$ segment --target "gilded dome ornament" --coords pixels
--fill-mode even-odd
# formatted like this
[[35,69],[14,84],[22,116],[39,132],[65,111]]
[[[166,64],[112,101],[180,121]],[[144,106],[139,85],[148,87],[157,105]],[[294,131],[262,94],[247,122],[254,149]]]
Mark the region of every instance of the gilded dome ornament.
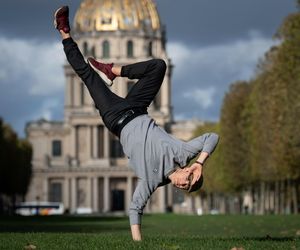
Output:
[[127,30],[148,30],[155,31],[160,29],[160,21],[156,6],[152,0],[83,0],[75,16],[74,23],[74,29],[78,32],[106,31]]

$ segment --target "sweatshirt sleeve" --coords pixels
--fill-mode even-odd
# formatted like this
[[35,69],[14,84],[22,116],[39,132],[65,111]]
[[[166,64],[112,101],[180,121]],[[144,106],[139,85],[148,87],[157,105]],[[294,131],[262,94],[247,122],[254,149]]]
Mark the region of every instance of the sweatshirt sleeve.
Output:
[[219,140],[219,136],[215,133],[206,133],[202,135],[196,138],[195,138],[188,142],[186,143],[195,148],[197,148],[198,152],[206,152],[210,155],[212,154],[215,149],[217,145]]
[[134,192],[132,200],[130,206],[129,210],[129,214],[130,224],[132,225],[137,224],[141,224],[141,217],[143,214],[143,210],[147,202],[151,195],[155,190],[157,186],[152,183],[149,183],[143,180],[139,179],[138,182],[137,186]]

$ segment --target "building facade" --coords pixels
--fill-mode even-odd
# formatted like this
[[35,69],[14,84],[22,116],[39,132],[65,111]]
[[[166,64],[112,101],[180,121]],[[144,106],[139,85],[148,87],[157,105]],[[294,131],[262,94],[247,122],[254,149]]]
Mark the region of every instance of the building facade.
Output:
[[[28,139],[33,144],[33,175],[26,201],[45,201],[62,202],[66,210],[72,213],[102,213],[120,211],[127,211],[137,180],[133,172],[131,171],[118,139],[105,128],[102,120],[85,86],[72,69],[66,61],[64,68],[65,76],[65,95],[64,120],[59,122],[41,120],[28,123],[26,130]],[[152,0],[83,0],[75,16],[72,29],[72,33],[85,57],[92,56],[103,62],[113,62],[117,65],[124,65],[153,58],[160,58],[164,59],[168,67],[161,89],[159,93],[149,108],[149,113],[159,125],[169,130],[172,119],[171,94],[171,72],[172,66],[166,51],[165,31],[162,25],[155,5]],[[173,190],[170,186],[157,189],[147,205],[145,212],[163,212],[173,204]],[[111,90],[124,98],[135,81],[124,78],[116,78]]]

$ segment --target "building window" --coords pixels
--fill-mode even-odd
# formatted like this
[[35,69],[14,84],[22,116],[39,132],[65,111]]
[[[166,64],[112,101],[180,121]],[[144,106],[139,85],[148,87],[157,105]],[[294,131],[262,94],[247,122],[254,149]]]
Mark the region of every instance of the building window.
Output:
[[109,58],[110,56],[110,45],[108,41],[104,41],[102,45],[102,54],[103,58]]
[[112,195],[111,204],[112,202],[111,207],[112,211],[124,211],[125,209],[125,194],[124,190],[116,189],[115,189],[111,191],[111,197]]
[[153,51],[152,53],[153,47],[152,49],[153,45],[152,42],[149,42],[148,47],[148,56],[151,57],[153,56]]
[[127,44],[127,57],[129,58],[133,58],[133,42],[132,41],[128,41]]
[[57,157],[61,156],[62,154],[62,147],[61,143],[62,144],[60,140],[56,140],[52,141],[52,156]]
[[87,42],[84,42],[83,45],[83,52],[86,57],[88,54],[88,46]]
[[51,202],[62,202],[62,184],[58,182],[52,182],[54,183],[50,183],[50,187],[49,200]]

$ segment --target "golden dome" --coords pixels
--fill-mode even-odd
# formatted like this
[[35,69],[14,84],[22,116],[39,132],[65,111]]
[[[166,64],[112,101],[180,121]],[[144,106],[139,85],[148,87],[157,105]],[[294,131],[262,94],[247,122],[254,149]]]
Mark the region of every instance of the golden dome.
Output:
[[80,32],[103,31],[130,30],[158,30],[160,27],[160,22],[158,13],[155,5],[152,0],[83,0],[75,16],[74,25],[75,30]]

